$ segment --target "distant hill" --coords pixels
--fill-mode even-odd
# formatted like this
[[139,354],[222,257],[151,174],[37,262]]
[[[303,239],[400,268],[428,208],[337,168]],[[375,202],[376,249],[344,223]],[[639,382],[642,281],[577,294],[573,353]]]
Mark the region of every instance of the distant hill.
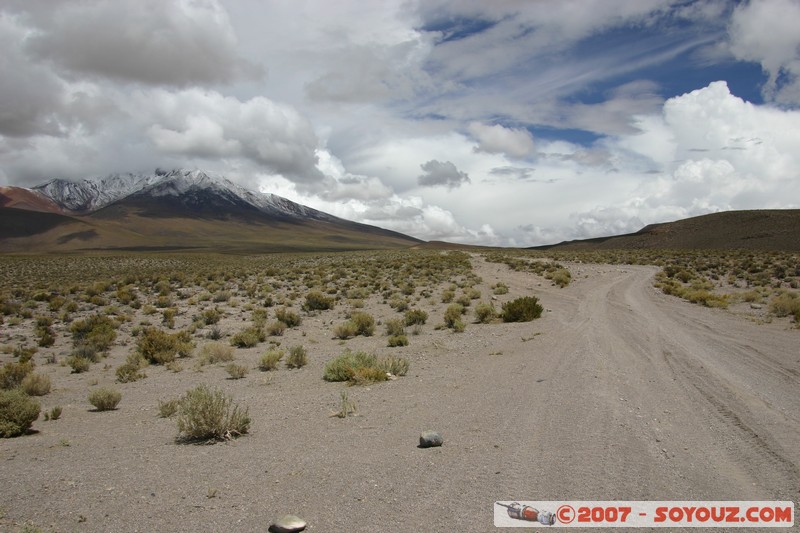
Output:
[[0,252],[58,253],[101,250],[187,250],[255,253],[285,251],[324,251],[412,247],[423,241],[393,231],[350,221],[298,204],[280,196],[247,190],[224,178],[211,176],[201,171],[157,171],[152,174],[116,174],[95,180],[69,181],[56,179],[31,189],[6,187],[0,189]]
[[636,233],[582,240],[567,241],[553,245],[535,247],[531,249],[552,250],[640,249],[738,249],[784,251],[800,251],[800,210],[747,210],[722,212],[694,217],[673,222],[648,225]]

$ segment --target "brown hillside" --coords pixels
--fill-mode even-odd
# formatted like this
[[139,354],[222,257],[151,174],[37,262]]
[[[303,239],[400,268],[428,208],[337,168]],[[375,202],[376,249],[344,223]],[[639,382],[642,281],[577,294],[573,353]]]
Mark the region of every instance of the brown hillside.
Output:
[[153,217],[143,216],[135,210],[118,210],[112,218],[106,212],[101,215],[69,216],[0,207],[0,252],[23,253],[64,253],[90,251],[172,251],[176,250],[257,253],[292,251],[325,251],[403,248],[415,245],[420,241],[402,235],[354,223],[338,224],[314,220],[302,222],[272,221],[266,220],[258,222],[234,218],[227,219],[194,218],[189,216]]
[[610,249],[736,249],[790,251],[800,250],[800,210],[749,210],[714,213],[667,223],[649,225],[634,234],[564,242],[554,245],[534,247],[538,249],[579,250]]

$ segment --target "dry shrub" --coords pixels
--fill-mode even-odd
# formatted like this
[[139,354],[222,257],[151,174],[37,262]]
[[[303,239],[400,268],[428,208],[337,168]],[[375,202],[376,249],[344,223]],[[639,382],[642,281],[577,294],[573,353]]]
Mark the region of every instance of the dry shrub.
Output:
[[305,348],[300,345],[296,345],[291,348],[288,357],[286,361],[286,366],[289,368],[300,368],[306,365],[308,361],[307,352]]
[[231,439],[247,433],[251,422],[247,407],[243,408],[231,398],[218,389],[209,389],[206,385],[202,384],[190,390],[180,400],[177,422],[180,441],[207,441]]
[[95,407],[97,411],[115,410],[121,400],[122,396],[120,392],[114,389],[102,387],[89,392],[88,401]]
[[36,372],[32,372],[25,376],[21,383],[21,387],[24,392],[31,396],[43,396],[49,394],[51,389],[51,378],[47,375]]
[[219,342],[210,342],[201,347],[199,361],[201,365],[210,364],[215,364],[221,362],[231,362],[234,358],[234,350],[232,346]]

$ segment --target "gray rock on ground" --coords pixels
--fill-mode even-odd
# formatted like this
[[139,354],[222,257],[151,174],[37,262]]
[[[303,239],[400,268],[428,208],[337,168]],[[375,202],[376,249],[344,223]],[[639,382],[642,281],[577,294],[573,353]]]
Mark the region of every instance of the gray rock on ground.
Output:
[[435,447],[443,445],[443,439],[441,435],[437,432],[433,431],[423,431],[420,436],[419,443],[419,447],[424,448]]
[[270,526],[268,531],[271,533],[294,533],[303,531],[307,525],[305,521],[294,515],[286,515],[281,517]]

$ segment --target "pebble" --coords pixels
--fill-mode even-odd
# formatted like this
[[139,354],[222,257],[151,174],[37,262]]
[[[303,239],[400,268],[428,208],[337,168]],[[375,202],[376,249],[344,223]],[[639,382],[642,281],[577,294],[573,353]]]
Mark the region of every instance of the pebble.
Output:
[[294,533],[304,531],[307,525],[307,524],[304,520],[294,515],[286,515],[281,517],[270,526],[268,531],[271,533]]
[[443,440],[442,436],[438,433],[434,431],[423,431],[420,436],[419,441],[419,445],[421,448],[425,448],[441,446],[443,444]]

